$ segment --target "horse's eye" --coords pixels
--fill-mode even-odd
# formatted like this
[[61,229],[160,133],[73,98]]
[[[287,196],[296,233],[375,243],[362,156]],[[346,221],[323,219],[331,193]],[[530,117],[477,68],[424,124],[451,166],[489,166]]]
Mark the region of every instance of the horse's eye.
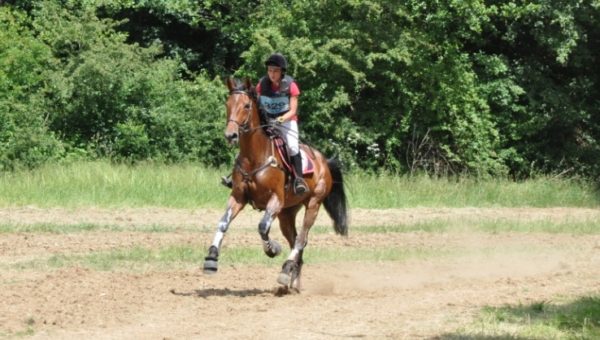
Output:
[[244,105],[244,107],[246,110],[250,110],[251,106],[251,105],[252,104],[248,103]]

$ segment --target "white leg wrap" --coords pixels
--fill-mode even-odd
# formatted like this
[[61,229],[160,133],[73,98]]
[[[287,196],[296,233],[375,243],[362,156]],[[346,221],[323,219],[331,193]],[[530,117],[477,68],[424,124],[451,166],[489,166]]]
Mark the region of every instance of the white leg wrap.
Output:
[[294,247],[290,253],[287,259],[292,261],[296,261],[298,255],[300,250],[295,247]]
[[221,244],[224,237],[224,232],[218,230],[215,235],[213,240],[212,245],[219,249]]
[[219,249],[223,239],[226,231],[227,231],[229,224],[231,220],[231,216],[232,214],[231,209],[227,209],[226,214],[222,217],[221,221],[219,221],[216,233],[214,237],[212,245]]

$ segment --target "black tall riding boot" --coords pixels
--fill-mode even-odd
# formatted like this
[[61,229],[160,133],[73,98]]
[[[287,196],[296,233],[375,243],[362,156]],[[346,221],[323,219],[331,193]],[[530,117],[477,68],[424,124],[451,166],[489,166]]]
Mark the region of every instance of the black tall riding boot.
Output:
[[299,153],[291,157],[295,172],[294,187],[294,192],[296,195],[300,195],[308,191],[308,187],[306,183],[303,178],[301,153]]
[[229,188],[232,188],[233,183],[232,182],[232,176],[230,175],[226,176],[222,176],[221,179],[221,184]]

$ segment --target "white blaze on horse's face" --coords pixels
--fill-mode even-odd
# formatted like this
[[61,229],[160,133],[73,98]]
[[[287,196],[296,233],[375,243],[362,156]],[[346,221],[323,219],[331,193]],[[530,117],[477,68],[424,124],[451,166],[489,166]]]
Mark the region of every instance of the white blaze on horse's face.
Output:
[[239,142],[240,130],[248,128],[251,106],[251,101],[246,93],[241,91],[236,93],[231,93],[226,103],[227,111],[227,123],[225,131],[225,138],[232,144]]

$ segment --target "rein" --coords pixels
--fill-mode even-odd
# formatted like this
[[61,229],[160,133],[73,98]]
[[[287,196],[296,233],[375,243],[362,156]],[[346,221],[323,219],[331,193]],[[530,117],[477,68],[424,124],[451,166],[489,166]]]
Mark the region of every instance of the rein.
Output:
[[[250,125],[252,114],[252,105],[254,105],[255,96],[247,91],[243,90],[232,90],[229,95],[236,94],[243,94],[247,96],[251,99],[249,103],[245,105],[244,109],[248,111],[246,118],[242,124],[237,121],[232,119],[228,119],[228,122],[232,122],[239,126],[238,127],[240,133],[252,133],[263,128],[263,124],[251,129]],[[254,176],[261,171],[269,167],[279,168],[283,171],[278,165],[276,158],[274,156],[273,143],[269,138],[271,146],[271,154],[263,164],[249,172],[243,169],[239,158],[236,159],[235,167],[242,175],[244,182],[251,182]]]

